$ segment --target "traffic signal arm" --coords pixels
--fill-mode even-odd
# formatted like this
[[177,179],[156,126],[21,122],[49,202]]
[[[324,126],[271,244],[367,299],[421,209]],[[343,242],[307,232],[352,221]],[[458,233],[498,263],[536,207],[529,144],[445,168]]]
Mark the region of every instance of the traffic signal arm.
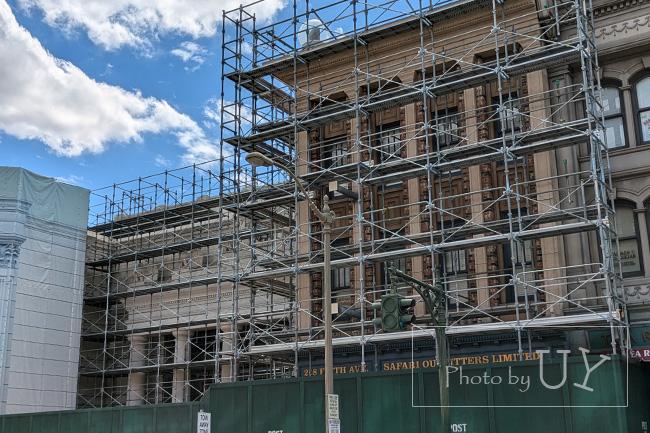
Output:
[[388,270],[394,279],[400,280],[407,284],[420,294],[428,308],[434,322],[438,326],[445,326],[446,322],[444,314],[445,308],[445,294],[440,279],[440,271],[439,266],[436,266],[436,285],[434,286],[418,280],[403,272],[391,265]]

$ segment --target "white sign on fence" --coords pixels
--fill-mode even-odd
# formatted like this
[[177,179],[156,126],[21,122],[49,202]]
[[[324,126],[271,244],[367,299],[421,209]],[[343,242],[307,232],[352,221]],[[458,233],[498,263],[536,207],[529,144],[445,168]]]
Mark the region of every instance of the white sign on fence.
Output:
[[326,415],[328,419],[339,419],[339,402],[338,395],[334,394],[327,394],[327,413]]
[[340,419],[328,419],[328,433],[340,433]]
[[211,429],[211,414],[207,412],[203,412],[202,410],[198,413],[197,428],[197,433],[210,433]]

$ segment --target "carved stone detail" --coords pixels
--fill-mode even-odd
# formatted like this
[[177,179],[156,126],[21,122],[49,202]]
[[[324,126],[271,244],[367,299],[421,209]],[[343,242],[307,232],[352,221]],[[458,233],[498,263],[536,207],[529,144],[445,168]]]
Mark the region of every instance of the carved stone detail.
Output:
[[619,290],[619,295],[623,295],[627,302],[633,303],[637,300],[647,300],[650,296],[650,284],[641,284],[637,285],[626,286],[623,290]]
[[596,39],[605,39],[609,36],[615,35],[619,33],[626,33],[629,31],[637,31],[643,27],[650,27],[650,15],[641,17],[607,26],[598,30],[595,36]]
[[16,268],[18,263],[18,259],[20,252],[20,243],[14,242],[16,243],[0,244],[0,267]]

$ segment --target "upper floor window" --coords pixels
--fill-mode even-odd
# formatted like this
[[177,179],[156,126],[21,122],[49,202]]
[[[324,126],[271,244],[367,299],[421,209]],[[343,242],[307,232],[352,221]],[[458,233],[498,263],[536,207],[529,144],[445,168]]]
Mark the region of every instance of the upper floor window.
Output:
[[[514,277],[523,270],[529,271],[533,268],[534,254],[534,240],[524,240],[524,241],[505,242],[502,247],[502,255],[503,259],[502,266],[507,279],[512,272],[512,277]],[[509,284],[505,291],[505,300],[508,304],[516,300],[523,301],[527,296],[530,300],[533,295],[531,291],[526,289],[522,284],[517,285]],[[514,208],[512,211],[514,219],[519,212],[523,216],[528,214],[528,208],[521,208],[518,210]],[[501,219],[508,219],[508,211],[501,211]]]
[[602,87],[602,103],[603,113],[605,120],[606,142],[607,146],[611,149],[623,147],[626,145],[624,130],[624,120],[620,92],[618,87],[612,86]]
[[399,123],[393,123],[388,125],[381,125],[379,135],[379,145],[377,149],[379,156],[379,162],[385,162],[401,156],[401,131]]
[[[445,251],[441,258],[443,263],[445,274],[452,275],[459,273],[467,273],[467,269],[466,250],[460,249],[462,250]],[[458,240],[463,239],[466,237],[456,235],[455,232],[464,225],[462,220],[452,220],[450,221],[446,221],[441,225],[439,224],[440,228],[444,230],[443,240]]]
[[[533,260],[533,240],[525,240],[523,241],[515,241],[512,246],[509,242],[503,244],[503,268],[510,271],[514,265],[516,269],[524,266],[532,266]],[[512,211],[514,219],[519,211],[523,217],[528,214],[528,208],[521,208],[520,210],[514,209]],[[504,219],[508,218],[508,211],[503,211],[500,218]]]
[[640,241],[638,235],[638,226],[633,204],[628,202],[616,202],[616,228],[619,241],[618,243],[619,247],[617,252],[616,245],[612,245],[614,252],[614,258],[615,270],[618,271],[618,267],[620,262],[622,272],[625,277],[641,275],[643,271],[642,265]]
[[499,110],[500,98],[497,96],[492,98],[492,102],[495,112],[497,112],[494,123],[494,129],[495,137],[501,137],[505,134],[521,131],[523,126],[523,118],[520,107],[521,102],[518,98],[518,93],[513,91],[510,95],[506,94],[502,94],[503,109]]
[[432,113],[431,127],[433,134],[434,143],[438,144],[438,150],[460,142],[461,138],[459,134],[459,114],[457,108],[455,107]]
[[336,291],[345,289],[349,289],[351,287],[350,278],[350,267],[346,268],[336,268],[331,270],[331,290]]
[[327,168],[339,167],[347,163],[347,136],[338,136],[326,140],[326,160],[324,165],[326,169]]
[[640,131],[641,142],[644,144],[650,144],[650,75],[637,82],[636,87],[636,100],[638,112],[638,118],[637,120]]

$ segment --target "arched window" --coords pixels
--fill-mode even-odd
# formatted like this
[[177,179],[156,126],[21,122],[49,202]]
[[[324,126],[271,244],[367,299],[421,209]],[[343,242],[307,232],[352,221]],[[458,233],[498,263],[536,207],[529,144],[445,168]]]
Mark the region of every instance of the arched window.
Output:
[[625,147],[626,143],[624,129],[624,118],[622,104],[622,100],[619,87],[610,85],[602,88],[602,98],[603,114],[605,118],[606,139],[608,148],[612,149]]
[[646,76],[646,77],[637,82],[635,86],[637,117],[637,127],[639,130],[639,135],[641,143],[646,144],[650,144],[650,76]]
[[620,262],[624,278],[643,274],[640,240],[638,236],[638,224],[634,210],[634,205],[629,202],[622,202],[616,201],[616,228],[619,240],[619,247],[618,252],[615,244],[613,245],[615,270],[618,271],[618,266]]

